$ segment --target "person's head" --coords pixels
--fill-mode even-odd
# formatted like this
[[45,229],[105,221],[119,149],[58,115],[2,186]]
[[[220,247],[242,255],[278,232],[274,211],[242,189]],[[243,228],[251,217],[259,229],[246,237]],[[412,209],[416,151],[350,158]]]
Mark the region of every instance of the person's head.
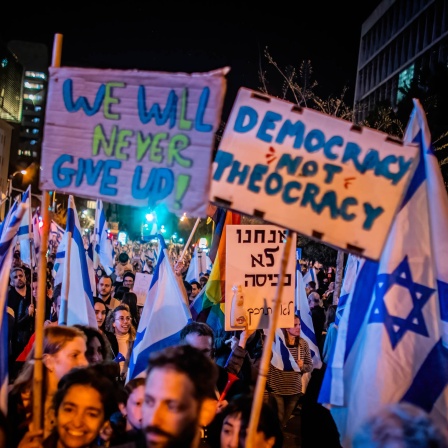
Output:
[[297,340],[300,336],[301,330],[301,324],[300,317],[296,314],[294,317],[294,326],[290,328],[287,328],[286,331],[288,333],[293,337],[297,338],[296,339],[296,341],[298,345],[298,340]]
[[331,323],[335,322],[336,315],[337,305],[330,305],[326,311],[326,318],[324,326],[325,330],[326,328],[327,330]]
[[213,358],[214,352],[214,333],[212,328],[206,323],[193,321],[189,323],[181,330],[180,337],[180,343],[190,345],[198,349],[208,356],[208,357]]
[[185,280],[183,280],[183,282],[186,292],[187,292],[187,296],[189,297],[191,296],[192,288],[191,283]]
[[123,286],[128,288],[131,289],[133,288],[135,280],[135,274],[132,272],[128,271],[123,274]]
[[12,267],[10,271],[10,275],[11,285],[17,289],[21,289],[25,287],[26,285],[26,276],[24,271],[23,268],[19,267]]
[[111,311],[110,310],[109,314],[107,318],[106,329],[111,332],[119,336],[123,336],[129,334],[131,339],[134,339],[135,333],[135,329],[132,324],[132,319],[129,307],[123,304],[120,304]]
[[330,282],[328,288],[329,291],[334,291],[335,286],[335,282]]
[[85,355],[87,348],[85,335],[80,329],[70,326],[57,325],[44,328],[44,339],[43,362],[45,366],[50,373],[50,376],[54,376],[58,380],[73,368],[78,367],[84,367],[89,365]]
[[438,427],[427,412],[420,408],[412,404],[403,402],[385,406],[369,418],[359,427],[354,436],[352,442],[352,448],[424,448],[428,447],[437,448],[448,448],[448,434],[445,428]]
[[[89,365],[84,353],[87,351],[86,342],[86,335],[79,329],[71,326],[57,325],[44,327],[43,353],[44,375],[49,387],[56,387],[57,383],[62,376],[75,367],[83,367]],[[32,383],[34,368],[34,347],[32,348],[23,367],[14,384],[14,389],[20,389],[24,386],[28,386]]]
[[[217,419],[220,424],[221,429],[220,434],[220,448],[244,448],[246,445],[246,435],[249,424],[252,407],[252,397],[247,395],[239,395],[234,397],[224,409],[218,414]],[[263,402],[261,409],[253,445],[259,448],[281,448],[283,445],[283,435],[280,421],[277,412],[267,403]]]
[[134,292],[128,291],[124,293],[122,298],[121,303],[124,304],[128,305],[132,316],[136,318],[138,317],[137,299],[137,295]]
[[102,330],[104,329],[107,315],[107,310],[108,312],[106,305],[102,299],[97,297],[94,297],[94,309],[98,328]]
[[123,252],[119,254],[118,259],[118,263],[123,266],[125,266],[129,261],[129,257],[127,253]]
[[70,448],[82,448],[91,446],[112,414],[118,410],[114,384],[107,376],[103,375],[93,366],[85,368],[77,368],[64,375],[58,384],[58,388],[53,398],[56,420],[55,430],[59,438],[59,446]]
[[91,364],[102,362],[106,360],[110,360],[111,358],[110,350],[108,350],[107,342],[104,337],[99,330],[92,327],[77,324],[73,326],[80,329],[85,334],[87,339],[86,343],[87,349],[85,354],[87,361]]
[[194,299],[199,293],[201,291],[202,287],[200,283],[196,281],[192,281],[191,284],[192,290],[190,295],[190,299]]
[[201,286],[201,288],[205,287],[206,284],[209,278],[209,277],[204,275],[200,277],[199,282]]
[[307,297],[309,305],[309,308],[312,309],[315,307],[321,307],[322,305],[322,300],[319,294],[315,291],[314,291],[310,293],[309,293],[308,297]]
[[15,250],[13,254],[13,257],[11,266],[14,267],[19,267],[22,265],[21,254],[19,250]]
[[130,290],[130,288],[121,285],[120,287],[119,285],[114,294],[114,298],[117,300],[121,301],[123,297],[124,293],[131,291]]
[[125,403],[119,408],[126,419],[126,430],[138,430],[142,429],[142,409],[145,392],[145,378],[134,378],[127,382],[124,388],[126,398],[125,399]]
[[61,304],[61,303],[62,283],[59,283],[54,286],[53,295],[53,307],[56,313],[56,317],[60,316],[59,315]]
[[311,292],[312,291],[316,289],[316,282],[314,281],[309,281],[307,285]]
[[211,359],[195,348],[189,345],[179,345],[166,348],[160,351],[151,353],[146,372],[145,394],[143,408],[143,430],[146,436],[147,446],[170,447],[189,447],[197,436],[200,428],[209,425],[216,412],[215,386],[218,374],[217,367]]
[[107,298],[111,293],[112,289],[112,278],[109,276],[102,276],[99,280],[98,282],[97,289],[98,296]]

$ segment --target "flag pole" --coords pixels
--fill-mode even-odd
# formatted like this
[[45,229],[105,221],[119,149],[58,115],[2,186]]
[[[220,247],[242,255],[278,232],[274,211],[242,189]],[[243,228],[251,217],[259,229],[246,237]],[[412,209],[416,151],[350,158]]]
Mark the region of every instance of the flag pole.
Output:
[[287,266],[293,238],[290,230],[288,230],[286,241],[282,257],[278,283],[275,297],[272,304],[272,313],[267,335],[264,340],[262,356],[254,394],[246,440],[246,448],[256,448],[254,445],[254,437],[256,433],[260,415],[266,383],[272,352],[272,346],[275,335],[280,307],[282,293],[284,284],[285,274]]
[[198,217],[193,228],[187,241],[181,254],[179,258],[179,260],[183,261],[183,260],[185,253],[187,250],[193,237],[198,226],[201,220],[200,217]]
[[[50,225],[50,215],[49,211],[50,203],[49,195],[48,191],[42,191],[42,215],[43,223],[41,244],[39,252],[40,261],[38,268],[38,297],[35,321],[34,366],[33,373],[33,401],[32,418],[34,429],[42,429],[43,425],[43,358],[43,333],[45,317],[46,297],[46,286],[47,262],[46,255],[48,244],[48,240]],[[52,67],[60,67],[61,60],[62,38],[62,34],[55,34],[52,61]]]

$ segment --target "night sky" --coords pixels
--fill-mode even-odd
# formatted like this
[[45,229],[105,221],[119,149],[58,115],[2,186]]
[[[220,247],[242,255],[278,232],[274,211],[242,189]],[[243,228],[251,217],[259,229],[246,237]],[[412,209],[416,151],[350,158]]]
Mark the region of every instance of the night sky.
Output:
[[[223,115],[229,112],[238,88],[242,86],[254,89],[259,87],[258,73],[260,68],[269,70],[268,80],[273,92],[281,86],[282,79],[269,68],[264,53],[266,47],[273,58],[282,69],[289,65],[298,68],[302,60],[310,59],[314,70],[314,75],[319,85],[317,92],[323,97],[340,94],[345,84],[349,87],[347,98],[351,104],[354,92],[361,24],[379,4],[379,0],[363,0],[356,9],[351,2],[272,2],[269,7],[253,2],[239,2],[237,6],[228,1],[224,7],[212,1],[200,6],[188,4],[176,5],[171,2],[165,4],[130,0],[121,3],[114,9],[109,2],[78,2],[75,7],[60,6],[53,9],[40,3],[34,5],[38,12],[24,11],[22,2],[8,2],[7,10],[11,15],[11,20],[3,20],[0,29],[0,39],[6,44],[10,39],[42,43],[48,46],[48,66],[51,61],[51,51],[56,32],[63,35],[62,65],[68,66],[190,72],[203,72],[226,66],[230,67],[227,92]],[[25,12],[25,17],[12,19],[13,15]]]

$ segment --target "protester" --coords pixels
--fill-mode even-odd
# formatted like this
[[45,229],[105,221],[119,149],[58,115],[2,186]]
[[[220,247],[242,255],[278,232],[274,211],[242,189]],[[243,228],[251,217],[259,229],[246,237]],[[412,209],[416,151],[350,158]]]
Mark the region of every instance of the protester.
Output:
[[381,408],[373,415],[358,429],[353,438],[352,445],[353,448],[381,448],[385,447],[422,448],[448,448],[448,436],[447,427],[443,428],[438,426],[426,411],[416,406],[409,403],[404,402],[386,405]]
[[326,318],[321,297],[316,291],[310,293],[307,297],[312,319],[314,331],[315,332],[317,347],[318,345],[320,352],[322,349],[322,333],[324,329],[325,320]]
[[291,370],[293,371],[282,370],[270,364],[269,369],[266,386],[269,396],[270,402],[277,408],[279,419],[285,428],[302,394],[302,374],[306,372],[311,372],[313,368],[312,360],[310,350],[308,344],[304,339],[300,337],[301,328],[301,324],[299,316],[294,316],[294,327],[282,330],[287,348],[301,371]]
[[108,335],[114,358],[117,359],[118,355],[122,354],[122,360],[119,360],[120,364],[120,371],[121,379],[124,383],[125,380],[132,350],[136,334],[136,330],[132,323],[132,319],[128,305],[119,305],[109,313],[106,324],[106,328],[109,333]]
[[47,448],[84,448],[95,447],[101,430],[113,413],[118,409],[116,391],[114,385],[107,376],[101,374],[94,366],[83,368],[75,368],[62,377],[53,398],[53,407],[55,411],[55,424],[50,434],[45,439],[41,445],[40,441],[43,435],[41,431],[31,431],[27,433],[18,448],[42,447]]
[[[54,325],[46,327],[44,331],[43,352],[43,388],[44,404],[43,408],[44,418],[44,438],[50,433],[55,423],[54,414],[54,409],[52,405],[52,397],[57,389],[58,380],[74,367],[87,366],[88,362],[85,356],[86,348],[86,337],[82,331],[75,327]],[[32,400],[34,365],[34,347],[28,357],[8,396],[8,411],[7,416],[10,426],[16,428],[12,435],[12,447],[16,447],[25,432],[32,428]]]
[[129,288],[129,291],[132,291],[135,281],[135,273],[134,275],[133,271],[126,271],[123,275],[123,282],[122,286],[125,287]]
[[176,447],[189,448],[198,448],[201,437],[201,429],[209,424],[215,416],[216,409],[215,386],[217,379],[217,368],[210,358],[198,349],[187,344],[165,348],[160,351],[151,353],[146,373],[145,396],[143,407],[143,427],[146,439],[147,447],[156,446],[160,448]]
[[122,415],[124,424],[121,433],[117,433],[111,444],[113,446],[120,445],[131,442],[137,442],[141,440],[143,435],[142,428],[142,419],[143,417],[142,410],[145,392],[145,378],[140,377],[129,380],[124,387],[124,401],[118,404]]
[[94,364],[113,359],[112,358],[112,350],[108,341],[104,335],[97,329],[83,325],[77,324],[73,326],[80,329],[85,334],[87,339],[86,344],[87,349],[85,355],[87,360],[90,364]]
[[[253,401],[252,396],[248,395],[239,395],[230,401],[228,406],[220,413],[215,418],[220,429],[219,433],[219,441],[215,440],[211,440],[211,446],[223,448],[244,448],[246,445],[247,431],[249,426]],[[257,427],[252,445],[257,448],[282,448],[283,444],[283,434],[281,425],[276,411],[266,402],[262,402]]]
[[120,304],[113,296],[113,286],[112,277],[106,275],[102,275],[99,279],[97,286],[97,297],[101,299],[104,303],[108,309],[113,309]]
[[130,291],[123,292],[123,296],[121,300],[121,304],[126,305],[129,307],[132,319],[132,323],[135,328],[137,329],[139,324],[140,316],[137,304],[137,296],[134,292]]

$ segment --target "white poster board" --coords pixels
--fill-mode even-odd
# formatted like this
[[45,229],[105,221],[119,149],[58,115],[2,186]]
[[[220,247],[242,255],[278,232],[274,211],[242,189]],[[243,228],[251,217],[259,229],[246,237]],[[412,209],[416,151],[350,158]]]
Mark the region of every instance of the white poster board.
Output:
[[137,306],[144,306],[149,289],[153,276],[152,274],[146,273],[137,272],[135,276],[135,280],[133,288],[133,292],[137,295]]
[[42,190],[57,190],[69,194],[126,205],[154,207],[162,201],[170,211],[178,215],[185,213],[200,217],[206,217],[212,153],[216,132],[219,127],[226,86],[225,76],[229,69],[225,68],[205,73],[171,73],[125,70],[66,67],[59,68],[51,67],[45,119],[40,186]]
[[[243,313],[249,329],[262,328],[268,328],[272,314],[272,303],[276,293],[286,238],[286,231],[276,226],[270,225],[226,225],[226,273],[225,292],[226,296],[225,317],[225,331],[244,330],[245,320],[236,323],[232,323],[232,314],[237,322]],[[282,294],[279,315],[277,322],[278,328],[290,328],[294,326],[295,275],[296,263],[294,251],[290,251]],[[241,295],[234,300],[235,295],[232,288],[238,284],[241,288]],[[292,240],[292,247],[296,247],[296,235],[294,231],[291,236]],[[238,303],[238,299],[242,299],[242,303]]]
[[368,128],[355,127],[349,122],[310,109],[300,108],[291,103],[241,88],[234,104],[213,164],[213,175],[209,198],[212,203],[247,214],[298,232],[335,247],[375,260],[380,258],[391,224],[418,161],[418,146],[405,146],[400,142],[391,140],[388,135]]

